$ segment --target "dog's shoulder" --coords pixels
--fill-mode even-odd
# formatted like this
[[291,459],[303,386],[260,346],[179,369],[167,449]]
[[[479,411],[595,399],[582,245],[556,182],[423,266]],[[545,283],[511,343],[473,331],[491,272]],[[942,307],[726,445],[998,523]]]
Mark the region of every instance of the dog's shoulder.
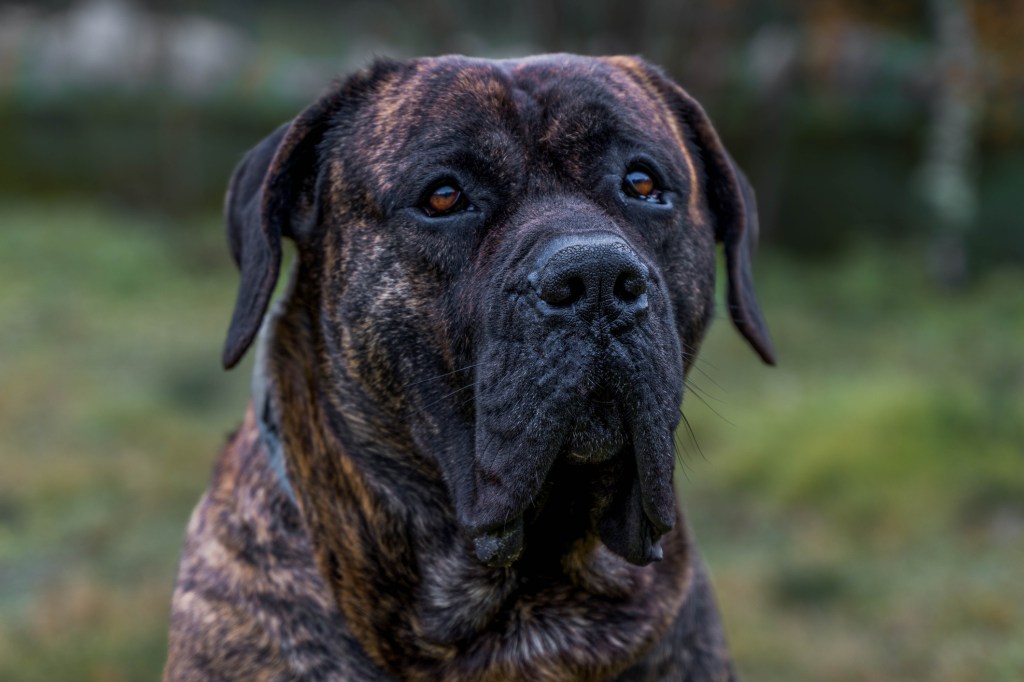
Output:
[[384,679],[352,638],[319,573],[298,508],[273,471],[251,407],[242,425],[219,455],[209,487],[192,514],[172,601],[168,665],[164,680],[237,679],[268,680],[303,678],[318,679]]

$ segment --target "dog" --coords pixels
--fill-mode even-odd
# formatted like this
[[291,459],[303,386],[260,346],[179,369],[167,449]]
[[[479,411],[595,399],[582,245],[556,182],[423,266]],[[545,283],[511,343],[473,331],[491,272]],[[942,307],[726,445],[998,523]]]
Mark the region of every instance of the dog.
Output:
[[[231,178],[226,200],[227,241],[242,278],[223,353],[224,367],[233,367],[258,337],[252,399],[240,430],[232,436],[191,519],[173,597],[165,680],[736,680],[706,572],[675,501],[673,433],[680,419],[684,382],[713,314],[717,243],[723,244],[729,314],[738,330],[765,362],[774,365],[774,349],[755,295],[750,264],[758,229],[754,194],[697,102],[657,68],[638,58],[550,55],[506,62],[450,57],[378,61],[342,81],[245,155]],[[272,308],[284,237],[297,251],[286,288]]]

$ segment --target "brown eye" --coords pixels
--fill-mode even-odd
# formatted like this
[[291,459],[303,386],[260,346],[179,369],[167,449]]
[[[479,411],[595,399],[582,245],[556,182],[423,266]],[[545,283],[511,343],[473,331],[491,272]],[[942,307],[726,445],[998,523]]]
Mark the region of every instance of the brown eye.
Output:
[[454,185],[446,184],[436,188],[427,199],[424,209],[428,216],[439,216],[452,211],[460,206],[462,196],[462,192]]
[[640,170],[632,170],[626,174],[625,178],[624,187],[627,193],[635,197],[648,200],[657,200],[660,193],[656,189],[655,181],[647,172]]

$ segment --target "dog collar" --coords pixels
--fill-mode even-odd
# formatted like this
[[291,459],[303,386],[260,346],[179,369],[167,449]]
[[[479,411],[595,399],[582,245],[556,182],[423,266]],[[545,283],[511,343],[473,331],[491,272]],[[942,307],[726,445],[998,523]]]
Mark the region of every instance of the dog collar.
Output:
[[267,460],[277,479],[277,483],[292,501],[296,502],[294,490],[288,477],[280,435],[279,422],[271,397],[267,357],[268,338],[272,335],[270,326],[277,315],[279,306],[275,306],[273,313],[267,316],[258,337],[252,380],[252,397],[261,440],[267,454]]

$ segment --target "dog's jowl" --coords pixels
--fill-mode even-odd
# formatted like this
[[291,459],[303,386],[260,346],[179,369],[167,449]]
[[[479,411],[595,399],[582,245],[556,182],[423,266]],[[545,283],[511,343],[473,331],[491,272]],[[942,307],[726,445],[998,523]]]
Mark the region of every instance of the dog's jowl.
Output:
[[[254,344],[258,346],[252,401],[242,426],[218,459],[211,485],[191,519],[173,602],[167,680],[733,680],[734,676],[709,584],[673,494],[674,440],[684,384],[712,315],[717,243],[724,247],[729,315],[763,360],[773,362],[772,344],[754,296],[750,263],[758,225],[752,191],[696,101],[658,70],[637,59],[554,56],[495,62],[454,57],[378,62],[344,80],[249,152],[231,177],[226,204],[228,240],[242,279],[222,358],[229,368]],[[283,237],[293,242],[297,254],[284,295],[267,311],[279,274]]]

